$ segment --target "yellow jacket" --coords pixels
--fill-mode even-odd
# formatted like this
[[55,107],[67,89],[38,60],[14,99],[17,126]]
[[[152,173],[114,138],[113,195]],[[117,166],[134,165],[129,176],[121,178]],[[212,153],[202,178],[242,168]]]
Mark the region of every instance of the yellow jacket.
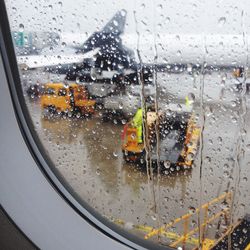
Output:
[[137,127],[142,126],[143,121],[143,117],[142,108],[139,108],[134,116],[132,120],[132,125],[133,127]]
[[136,113],[132,120],[132,126],[137,128],[137,141],[138,143],[142,143],[142,133],[143,127],[142,129],[143,123],[143,113],[142,108],[139,108]]

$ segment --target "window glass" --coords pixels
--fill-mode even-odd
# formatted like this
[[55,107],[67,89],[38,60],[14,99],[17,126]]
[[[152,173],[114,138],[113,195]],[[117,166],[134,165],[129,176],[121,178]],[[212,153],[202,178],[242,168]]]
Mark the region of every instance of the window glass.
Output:
[[43,154],[52,162],[50,167],[70,192],[83,205],[88,204],[92,211],[136,237],[163,246],[169,246],[180,249],[245,249],[250,243],[250,222],[249,218],[250,208],[249,190],[250,186],[250,163],[249,64],[250,5],[247,1],[198,0],[186,1],[181,0],[91,1],[84,0],[68,1],[47,0],[35,1],[7,0],[6,3],[24,99],[33,123],[33,128],[44,150]]

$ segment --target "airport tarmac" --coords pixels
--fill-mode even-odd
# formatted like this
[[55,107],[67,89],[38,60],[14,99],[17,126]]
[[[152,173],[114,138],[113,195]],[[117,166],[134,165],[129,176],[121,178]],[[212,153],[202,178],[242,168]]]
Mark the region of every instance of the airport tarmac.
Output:
[[[68,118],[58,117],[50,120],[42,118],[39,99],[32,99],[26,98],[29,111],[36,131],[47,155],[52,161],[55,169],[60,173],[60,175],[78,197],[87,203],[103,216],[123,220],[128,225],[134,224],[158,227],[180,216],[189,212],[225,192],[231,190],[235,191],[234,205],[232,216],[234,221],[245,214],[250,212],[250,202],[248,190],[250,183],[250,140],[249,123],[250,125],[249,94],[243,102],[231,101],[232,90],[224,92],[222,101],[211,101],[207,98],[202,110],[197,102],[204,125],[198,154],[197,155],[192,169],[184,170],[169,170],[169,174],[157,176],[156,172],[152,181],[147,175],[146,170],[133,164],[125,163],[122,156],[121,145],[121,135],[123,128],[123,124],[116,122],[102,122],[98,112],[91,118]],[[192,223],[193,227],[197,226],[197,218],[195,217]]]

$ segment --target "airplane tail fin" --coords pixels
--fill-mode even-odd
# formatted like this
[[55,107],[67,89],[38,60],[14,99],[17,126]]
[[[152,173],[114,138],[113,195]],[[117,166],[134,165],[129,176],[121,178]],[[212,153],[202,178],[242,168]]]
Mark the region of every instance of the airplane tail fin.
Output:
[[123,33],[124,31],[125,24],[126,20],[126,16],[127,14],[126,10],[122,9],[123,10],[118,11],[113,17],[104,27],[102,30],[103,33],[112,33],[114,35],[119,35]]
[[116,38],[120,36],[124,31],[126,19],[127,11],[123,9],[119,11],[113,16],[113,17],[104,27],[101,31],[93,33],[89,38],[85,41],[81,50],[82,54],[90,51],[98,47],[102,46],[102,44],[106,43],[112,40],[113,42],[115,37]]

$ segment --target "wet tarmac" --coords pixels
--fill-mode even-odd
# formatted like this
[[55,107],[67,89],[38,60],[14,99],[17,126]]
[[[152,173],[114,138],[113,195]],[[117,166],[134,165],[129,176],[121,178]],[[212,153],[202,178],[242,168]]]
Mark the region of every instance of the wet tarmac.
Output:
[[[234,197],[232,217],[234,221],[250,212],[250,201],[249,197],[250,179],[250,135],[249,127],[250,119],[248,93],[245,100],[238,102],[239,96],[234,94],[231,89],[223,93],[224,97],[220,101],[209,97],[201,109],[198,101],[197,106],[204,124],[203,135],[201,139],[199,150],[192,169],[169,170],[169,174],[158,176],[156,172],[152,181],[148,176],[145,168],[124,162],[121,149],[121,135],[124,124],[111,122],[102,122],[98,112],[91,118],[68,118],[58,117],[49,120],[42,118],[39,99],[33,100],[27,99],[27,104],[37,133],[48,155],[56,168],[78,196],[105,217],[123,220],[127,223],[157,227],[189,212],[226,191],[234,191]],[[198,222],[197,217],[193,216],[192,227],[196,227]],[[221,202],[218,207],[211,209],[211,214],[221,208]],[[146,234],[139,231],[139,235]]]

